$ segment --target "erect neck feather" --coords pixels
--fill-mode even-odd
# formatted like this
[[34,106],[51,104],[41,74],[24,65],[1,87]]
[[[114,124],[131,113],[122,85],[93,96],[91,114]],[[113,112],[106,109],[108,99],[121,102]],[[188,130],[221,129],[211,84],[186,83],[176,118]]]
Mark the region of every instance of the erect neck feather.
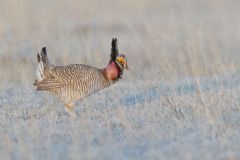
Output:
[[111,62],[106,66],[107,67],[103,69],[103,75],[109,80],[117,80],[120,76],[121,72],[119,67],[117,66],[115,62]]

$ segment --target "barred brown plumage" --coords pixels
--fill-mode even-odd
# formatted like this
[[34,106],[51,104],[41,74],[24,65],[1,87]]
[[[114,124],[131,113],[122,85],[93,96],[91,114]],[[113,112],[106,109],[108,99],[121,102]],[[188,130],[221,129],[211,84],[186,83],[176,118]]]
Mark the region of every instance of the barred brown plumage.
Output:
[[67,110],[72,112],[74,102],[82,98],[90,95],[100,90],[113,84],[118,81],[121,77],[124,69],[128,69],[127,60],[125,55],[118,53],[117,39],[113,37],[111,51],[110,60],[108,64],[105,68],[101,69],[87,65],[81,64],[74,64],[62,66],[56,66],[50,63],[48,59],[47,54],[46,47],[43,47],[41,51],[37,56],[38,62],[38,66],[36,74],[36,78],[34,86],[37,86],[37,90],[44,90],[49,91],[61,99],[65,104]]

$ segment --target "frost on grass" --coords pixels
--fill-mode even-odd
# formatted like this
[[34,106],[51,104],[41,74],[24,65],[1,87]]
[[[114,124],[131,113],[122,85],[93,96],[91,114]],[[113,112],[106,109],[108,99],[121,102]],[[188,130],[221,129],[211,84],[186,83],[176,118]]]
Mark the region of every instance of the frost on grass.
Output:
[[167,158],[179,159],[177,157],[199,159],[199,157],[208,159],[217,158],[224,158],[234,156],[239,156],[238,148],[240,143],[239,138],[240,131],[239,126],[240,118],[238,93],[240,88],[238,87],[240,80],[237,75],[229,75],[224,77],[202,78],[200,88],[203,99],[199,98],[196,84],[194,79],[185,80],[166,84],[162,82],[156,81],[146,84],[140,81],[135,83],[120,83],[91,96],[77,103],[75,110],[77,117],[72,117],[64,110],[64,106],[57,99],[46,92],[38,92],[31,90],[23,91],[23,88],[11,89],[1,92],[0,98],[1,114],[1,155],[7,158],[11,159],[15,157],[21,158],[40,159],[44,158],[49,159],[67,159],[71,158],[95,159],[96,157],[100,159],[123,159],[127,157],[132,159],[142,159]]

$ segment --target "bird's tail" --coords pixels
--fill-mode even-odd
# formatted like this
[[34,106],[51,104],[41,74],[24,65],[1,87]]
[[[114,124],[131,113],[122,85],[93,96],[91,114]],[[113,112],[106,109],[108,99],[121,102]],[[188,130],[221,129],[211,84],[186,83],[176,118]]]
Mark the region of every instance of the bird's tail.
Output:
[[40,82],[45,79],[49,65],[50,65],[47,55],[46,51],[46,47],[43,47],[40,53],[37,54],[38,65],[36,73],[36,79],[34,84],[35,86]]

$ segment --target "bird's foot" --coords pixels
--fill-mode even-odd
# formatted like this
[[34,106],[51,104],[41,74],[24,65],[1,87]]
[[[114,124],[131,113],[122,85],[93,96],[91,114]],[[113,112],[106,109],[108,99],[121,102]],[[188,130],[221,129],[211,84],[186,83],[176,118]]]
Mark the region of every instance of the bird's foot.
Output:
[[71,104],[65,104],[65,107],[68,112],[72,112],[73,110],[73,104],[69,103]]

